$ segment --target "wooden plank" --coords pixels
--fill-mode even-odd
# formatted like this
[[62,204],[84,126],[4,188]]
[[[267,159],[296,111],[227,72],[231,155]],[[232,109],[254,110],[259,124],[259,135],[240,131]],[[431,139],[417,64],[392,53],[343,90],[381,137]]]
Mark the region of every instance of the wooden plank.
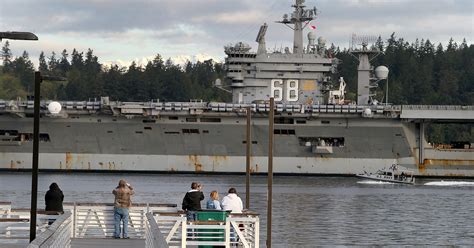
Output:
[[122,239],[102,238],[72,238],[71,241],[71,248],[121,248],[137,247],[137,248],[141,247],[145,247],[145,239]]

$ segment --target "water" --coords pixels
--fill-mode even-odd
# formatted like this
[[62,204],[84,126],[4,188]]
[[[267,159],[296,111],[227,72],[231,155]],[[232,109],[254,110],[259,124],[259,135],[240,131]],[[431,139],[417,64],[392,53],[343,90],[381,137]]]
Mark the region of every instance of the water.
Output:
[[[439,245],[470,246],[474,244],[474,181],[468,180],[417,180],[416,186],[367,181],[355,178],[323,177],[274,177],[272,243],[274,247],[354,246],[428,246]],[[230,187],[236,187],[245,202],[245,176],[202,175],[80,174],[40,174],[39,183],[38,208],[44,208],[44,194],[51,182],[57,182],[64,192],[66,202],[113,202],[112,190],[116,185],[119,179],[123,178],[130,182],[135,188],[134,202],[165,203],[173,203],[179,206],[184,195],[193,180],[203,183],[206,199],[211,190],[217,190],[222,198]],[[0,178],[0,201],[11,201],[14,207],[30,207],[31,176],[27,173],[1,173]],[[260,239],[263,247],[266,239],[266,215],[267,193],[266,176],[252,177],[251,194],[251,210],[260,213],[261,233]]]

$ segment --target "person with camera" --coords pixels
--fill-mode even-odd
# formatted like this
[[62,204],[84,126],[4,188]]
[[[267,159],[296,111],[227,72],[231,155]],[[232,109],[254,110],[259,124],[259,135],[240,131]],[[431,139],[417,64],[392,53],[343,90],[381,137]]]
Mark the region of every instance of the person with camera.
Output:
[[117,187],[112,191],[115,197],[114,206],[114,238],[119,239],[122,232],[121,228],[121,224],[123,221],[123,238],[128,240],[128,231],[129,209],[132,206],[131,197],[134,193],[132,186],[125,181],[126,180],[121,179]]
[[191,190],[187,192],[183,199],[182,204],[182,209],[187,212],[187,217],[188,221],[192,221],[196,220],[196,211],[202,210],[201,209],[201,201],[204,200],[204,195],[202,191],[202,185],[196,182],[192,182],[191,186]]

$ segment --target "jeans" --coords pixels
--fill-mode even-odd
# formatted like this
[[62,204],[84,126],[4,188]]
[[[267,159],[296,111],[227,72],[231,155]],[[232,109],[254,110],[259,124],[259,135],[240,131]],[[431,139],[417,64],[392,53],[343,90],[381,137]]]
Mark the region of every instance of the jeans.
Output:
[[128,227],[129,213],[129,209],[127,208],[119,208],[115,207],[114,210],[114,228],[115,226],[114,237],[116,238],[120,238],[121,230],[121,222],[123,222],[123,238],[127,238],[128,236]]
[[196,211],[189,211],[188,209],[187,214],[187,221],[193,221],[197,220],[197,215]]

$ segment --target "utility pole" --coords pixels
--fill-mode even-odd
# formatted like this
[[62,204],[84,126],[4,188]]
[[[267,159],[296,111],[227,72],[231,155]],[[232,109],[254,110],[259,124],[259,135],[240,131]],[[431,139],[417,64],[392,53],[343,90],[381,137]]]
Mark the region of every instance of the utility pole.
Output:
[[41,73],[37,71],[34,78],[34,118],[33,141],[33,155],[32,172],[31,197],[30,220],[30,242],[32,242],[36,237],[37,198],[38,182],[38,170],[39,148],[39,134],[40,100],[40,85],[42,80]]
[[[35,90],[34,109],[35,120],[34,121],[33,159],[33,165],[32,170],[34,174],[34,169],[35,163],[37,168],[38,163],[38,154],[39,122],[39,118],[36,121],[36,113],[39,116],[39,87],[40,86],[36,87],[39,83],[41,79],[39,72],[35,72]],[[12,31],[8,32],[0,32],[0,42],[2,39],[21,40],[38,40],[38,37],[34,34],[30,32],[19,32]],[[31,197],[32,201],[31,204],[33,207],[33,198],[34,200],[34,216],[33,213],[33,209],[30,210],[30,242],[35,239],[36,231],[36,208],[37,194],[37,190],[33,195],[33,190]],[[35,188],[37,189],[37,170],[36,171],[36,176],[32,175],[32,189]],[[38,98],[35,97],[38,93]],[[36,157],[35,154],[35,149],[36,151]],[[33,179],[36,178],[36,180]]]
[[38,180],[39,167],[38,165],[39,155],[39,138],[40,104],[40,100],[41,96],[40,91],[41,83],[43,80],[56,81],[66,81],[67,79],[62,77],[48,76],[42,76],[40,72],[36,70],[35,74],[34,97],[34,117],[33,140],[33,149],[32,170],[31,197],[30,220],[30,243],[36,238],[36,229],[37,207]]
[[271,248],[272,230],[272,195],[273,173],[273,146],[274,124],[274,99],[272,96],[270,99],[269,126],[269,139],[268,162],[268,174],[267,179],[268,177],[267,184],[268,184],[267,197],[268,200],[267,205],[267,248]]
[[247,114],[247,118],[246,135],[247,135],[246,140],[246,209],[250,209],[250,166],[251,146],[252,143],[251,138],[251,108],[249,105],[246,109]]

